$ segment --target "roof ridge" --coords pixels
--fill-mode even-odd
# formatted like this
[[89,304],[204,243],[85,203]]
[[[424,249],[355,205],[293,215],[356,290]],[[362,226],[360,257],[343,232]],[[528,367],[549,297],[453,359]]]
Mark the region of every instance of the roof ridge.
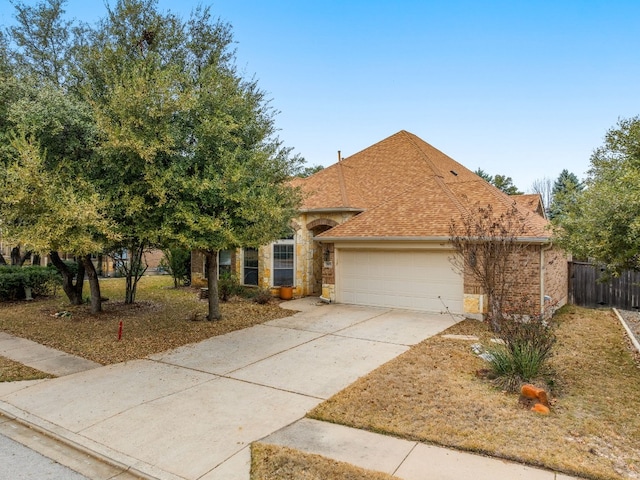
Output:
[[345,207],[349,207],[350,204],[344,178],[343,166],[340,160],[337,164],[338,166],[337,170],[338,172],[338,178],[341,197]]
[[441,187],[445,193],[450,199],[458,209],[463,216],[468,215],[470,212],[466,207],[448,186],[444,181],[442,176],[436,175],[434,178]]
[[360,154],[365,151],[373,148],[380,144],[388,141],[392,138],[401,134],[402,133],[409,133],[404,130],[400,130],[400,131],[393,134],[385,138],[380,140],[375,143],[364,148],[352,154],[347,157],[342,158],[342,161],[348,161],[353,157]]
[[421,157],[423,157],[424,161],[428,164],[429,167],[433,172],[436,177],[443,178],[443,175],[433,162],[420,147],[415,140],[413,135],[411,133],[404,130],[402,130],[398,133],[407,138],[407,139],[418,152]]

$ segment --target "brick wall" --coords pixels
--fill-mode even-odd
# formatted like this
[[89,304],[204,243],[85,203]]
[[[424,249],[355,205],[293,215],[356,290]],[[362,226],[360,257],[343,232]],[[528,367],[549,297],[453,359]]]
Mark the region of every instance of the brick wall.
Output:
[[203,253],[199,251],[191,251],[191,273],[192,281],[205,278],[204,268],[205,262],[205,258]]
[[544,295],[551,298],[546,304],[553,310],[558,308],[567,303],[568,297],[568,257],[565,252],[556,247],[544,252],[545,265],[544,278]]
[[[508,291],[505,308],[519,313],[532,312],[538,312],[540,303],[540,246],[530,245],[523,248],[511,256],[506,281]],[[485,293],[477,280],[469,269],[465,269],[464,276],[464,295],[477,295]]]
[[158,268],[161,261],[164,257],[164,253],[161,250],[156,249],[150,250],[143,253],[143,262],[147,264],[148,268],[153,270]]

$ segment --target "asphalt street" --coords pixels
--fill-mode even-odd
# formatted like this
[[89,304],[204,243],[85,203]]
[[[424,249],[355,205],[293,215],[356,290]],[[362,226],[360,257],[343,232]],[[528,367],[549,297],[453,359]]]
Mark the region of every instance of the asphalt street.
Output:
[[89,480],[88,478],[48,458],[5,436],[0,434],[0,480],[31,480],[35,479],[42,480]]

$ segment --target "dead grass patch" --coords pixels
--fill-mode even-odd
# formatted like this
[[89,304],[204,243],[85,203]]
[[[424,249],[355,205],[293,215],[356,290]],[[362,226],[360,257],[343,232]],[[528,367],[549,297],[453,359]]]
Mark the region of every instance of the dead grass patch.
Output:
[[[490,382],[475,375],[487,365],[470,351],[471,342],[445,339],[440,335],[424,341],[320,405],[310,413],[310,417],[401,437],[491,455],[593,479],[640,479],[640,370],[634,360],[620,324],[611,311],[565,307],[558,315],[558,340],[551,363],[556,373],[551,416],[539,416],[521,406],[516,395],[497,390]],[[452,327],[446,333],[477,335],[486,343],[491,335],[481,322],[467,320]]]
[[52,378],[52,376],[48,374],[24,365],[4,357],[0,357],[0,382],[9,382],[21,380],[31,380],[48,378]]
[[313,480],[339,479],[344,480],[389,480],[396,478],[383,473],[362,469],[346,463],[337,461],[313,454],[306,453],[286,447],[257,443],[251,445],[252,458],[250,480],[288,480],[292,479]]
[[[62,297],[38,299],[31,302],[0,303],[0,330],[21,337],[106,365],[136,359],[218,335],[241,329],[296,313],[281,308],[274,302],[264,305],[258,305],[248,300],[236,298],[229,302],[221,304],[223,319],[217,322],[204,321],[207,310],[207,303],[198,299],[198,290],[190,288],[173,288],[171,278],[167,276],[151,276],[142,278],[138,287],[137,302],[131,305],[124,304],[124,279],[101,279],[102,295],[111,299],[103,304],[104,312],[92,316],[88,305],[71,306]],[[122,340],[118,341],[119,324],[122,320],[123,326]],[[71,316],[57,317],[53,315],[65,311],[70,312]]]

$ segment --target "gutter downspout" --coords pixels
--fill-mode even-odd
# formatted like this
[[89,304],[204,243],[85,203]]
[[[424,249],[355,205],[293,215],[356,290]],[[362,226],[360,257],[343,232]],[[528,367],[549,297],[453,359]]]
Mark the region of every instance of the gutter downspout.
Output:
[[540,314],[543,315],[545,307],[545,281],[544,277],[546,269],[545,261],[545,257],[544,253],[554,247],[551,241],[547,247],[541,246],[540,255]]

